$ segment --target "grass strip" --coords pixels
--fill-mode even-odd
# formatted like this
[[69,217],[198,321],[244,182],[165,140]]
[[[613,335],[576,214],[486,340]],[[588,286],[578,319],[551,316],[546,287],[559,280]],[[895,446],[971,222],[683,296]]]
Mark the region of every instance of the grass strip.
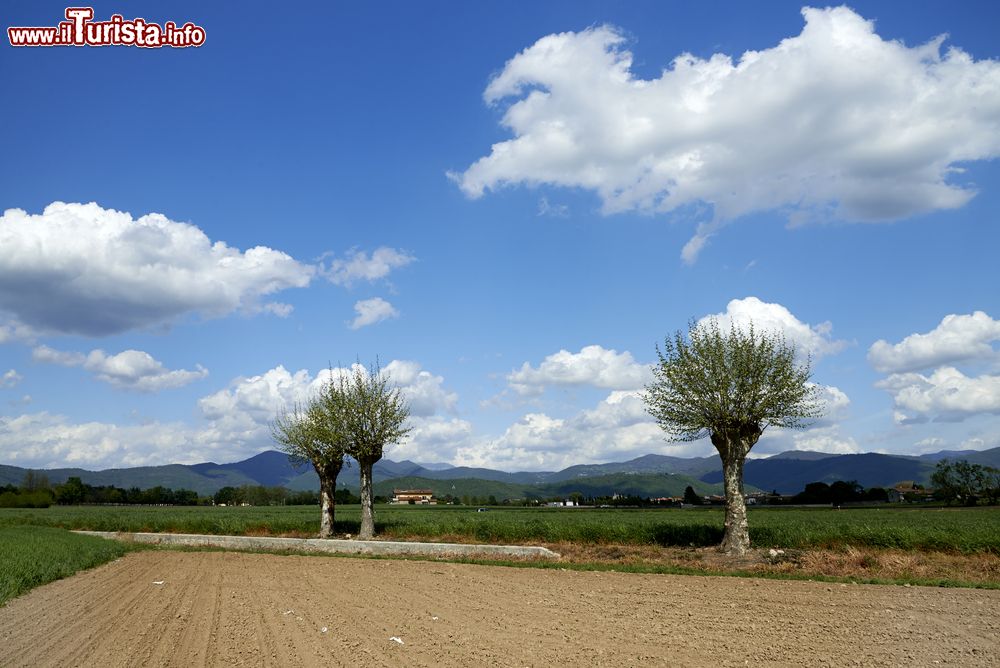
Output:
[[907,586],[923,586],[945,588],[1000,589],[1000,582],[982,582],[948,578],[837,576],[809,573],[755,571],[742,569],[701,568],[680,566],[671,564],[616,564],[597,562],[556,562],[537,560],[510,560],[468,557],[439,557],[416,555],[387,555],[323,553],[289,550],[231,549],[209,546],[191,546],[163,545],[151,549],[187,552],[233,552],[287,556],[428,562],[571,571],[615,572],[628,573],[716,577],[733,577],[796,581],[809,581],[855,585],[865,584]]
[[75,534],[65,530],[48,527],[28,526],[0,527],[0,606],[35,587],[63,578],[118,558],[127,553],[144,547],[94,537]]
[[[517,544],[569,542],[584,545],[619,544],[641,546],[707,547],[721,542],[724,518],[721,509],[595,509],[493,508],[484,514],[467,507],[422,507],[378,506],[376,533],[388,539]],[[762,508],[749,510],[750,536],[753,545],[786,549],[833,549],[851,547],[1000,555],[1000,507],[964,509],[883,507],[836,510],[829,508],[806,509]],[[135,507],[55,507],[46,509],[0,509],[0,526],[26,524],[103,531],[149,532],[270,536],[311,536],[318,532],[319,510],[312,507],[183,508]],[[358,534],[359,506],[340,506],[335,534]]]

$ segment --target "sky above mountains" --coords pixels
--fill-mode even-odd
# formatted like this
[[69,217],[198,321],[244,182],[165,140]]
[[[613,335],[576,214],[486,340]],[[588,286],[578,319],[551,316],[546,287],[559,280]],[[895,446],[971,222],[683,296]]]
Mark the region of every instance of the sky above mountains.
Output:
[[[270,4],[130,3],[94,4],[96,20],[116,14],[204,26],[207,41],[199,48],[69,47],[0,49],[0,70],[7,92],[0,119],[0,462],[25,467],[108,467],[240,460],[273,446],[267,425],[281,407],[309,396],[334,367],[379,360],[411,401],[413,434],[388,457],[516,470],[547,470],[655,454],[712,455],[709,442],[668,444],[638,398],[663,337],[705,317],[779,330],[811,358],[827,414],[806,431],[767,431],[753,454],[795,450],[907,453],[1000,447],[1000,164],[1000,49],[996,3],[855,3],[849,8],[802,8],[799,4],[543,2],[304,4],[279,14]],[[4,6],[4,26],[55,26],[66,5],[14,1]]]

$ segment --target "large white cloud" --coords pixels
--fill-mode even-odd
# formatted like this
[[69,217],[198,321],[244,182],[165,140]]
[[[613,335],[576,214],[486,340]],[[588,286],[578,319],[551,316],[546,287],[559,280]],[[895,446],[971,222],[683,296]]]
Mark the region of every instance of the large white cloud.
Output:
[[79,467],[93,469],[167,463],[175,461],[193,463],[200,461],[199,454],[213,451],[210,443],[196,443],[190,430],[182,424],[153,423],[142,425],[120,425],[98,422],[74,423],[62,416],[42,412],[14,417],[0,417],[0,449],[4,454],[4,463],[29,468]]
[[[860,448],[853,437],[843,434],[838,425],[823,426],[799,432],[781,434],[773,443],[766,443],[762,441],[763,448],[756,448],[762,454],[771,452],[775,453],[789,450],[819,452],[834,454],[851,454],[860,452]],[[785,443],[790,440],[792,446],[788,448]]]
[[459,395],[444,388],[444,378],[421,368],[419,362],[394,360],[383,368],[383,372],[400,388],[410,408],[411,416],[425,417],[441,413],[454,413]]
[[992,375],[968,376],[952,366],[943,366],[926,375],[915,373],[892,374],[877,383],[876,387],[887,390],[892,396],[897,409],[896,421],[903,424],[916,423],[932,420],[945,421],[959,421],[978,414],[1000,414],[1000,376]]
[[267,297],[284,289],[307,286],[316,270],[283,253],[260,245],[242,252],[221,241],[212,241],[193,224],[172,221],[156,212],[135,219],[129,214],[92,204],[52,203],[36,216],[19,209],[7,209],[0,218],[0,311],[6,311],[24,325],[47,332],[98,336],[161,325],[193,312],[206,317],[221,316],[238,310],[248,312],[263,310],[286,316],[291,307],[265,301]]
[[208,370],[197,364],[195,370],[169,370],[160,362],[144,351],[128,350],[110,356],[102,350],[96,349],[85,355],[81,353],[61,351],[42,345],[35,348],[31,354],[34,361],[73,367],[81,367],[93,373],[97,379],[119,388],[144,392],[155,392],[165,389],[181,387],[208,375]]
[[776,332],[783,335],[788,342],[794,344],[798,353],[811,355],[815,359],[841,351],[847,343],[832,338],[832,324],[828,321],[813,326],[802,322],[781,304],[764,302],[756,297],[751,296],[744,299],[735,299],[730,301],[725,312],[704,317],[698,322],[699,326],[715,318],[724,334],[732,327],[746,328],[751,322],[757,332]]
[[[280,365],[260,375],[236,379],[226,388],[201,399],[198,404],[202,415],[220,440],[226,438],[260,448],[273,446],[270,436],[269,425],[279,410],[305,401],[319,391],[326,382],[347,369],[321,370],[314,376],[305,369],[292,373]],[[442,425],[448,422],[440,414],[454,412],[458,395],[443,388],[444,379],[425,370],[416,362],[404,360],[393,360],[382,368],[401,391],[410,405],[415,434],[422,435],[440,447]],[[421,444],[418,438],[416,443],[410,443],[405,451],[419,451]],[[435,416],[445,421],[440,423],[434,421]]]
[[683,456],[687,453],[704,450],[704,444],[692,446],[688,443],[666,449],[662,432],[646,411],[638,391],[613,391],[593,409],[585,410],[569,418],[554,418],[542,413],[529,413],[507,428],[500,437],[493,439],[479,439],[458,449],[456,461],[464,465],[494,467],[506,470],[557,470],[571,465],[625,460],[653,452]]
[[[511,425],[497,438],[470,438],[459,444],[454,461],[459,464],[497,468],[504,470],[558,470],[572,465],[623,461],[651,453],[681,457],[710,456],[717,452],[707,439],[691,442],[671,442],[646,410],[639,391],[613,391],[594,407],[564,418],[557,418],[541,412],[528,413]],[[838,423],[845,415],[850,401],[844,392],[833,386],[817,386],[825,417],[803,430],[767,429],[753,452],[761,454],[771,454],[788,450],[810,450],[834,453],[858,452],[859,448],[854,439],[841,433]]]
[[882,339],[874,343],[868,351],[868,360],[876,370],[885,373],[901,373],[961,362],[994,359],[999,357],[991,344],[1000,340],[1000,320],[995,320],[983,311],[977,311],[969,315],[947,315],[936,328],[925,334],[916,333],[905,337],[899,344],[891,344]]
[[509,60],[487,87],[483,97],[490,105],[512,99],[501,121],[514,138],[494,144],[490,152],[462,172],[449,174],[471,198],[510,184],[547,184],[591,190],[600,195],[606,213],[630,210],[667,212],[708,203],[712,211],[681,254],[691,262],[719,225],[753,211],[782,209],[794,224],[816,217],[872,222],[962,206],[975,194],[972,188],[952,182],[958,163],[1000,156],[1000,62],[976,59],[955,46],[942,52],[943,36],[915,48],[878,36],[873,24],[846,7],[801,10],[806,21],[802,32],[767,49],[746,52],[736,61],[720,52],[705,60],[683,52],[653,81],[635,78],[624,34],[612,26],[548,35]]
[[[314,375],[306,370],[291,372],[279,365],[259,375],[236,378],[225,388],[204,397],[198,401],[199,422],[192,424],[151,421],[138,425],[123,425],[105,422],[75,422],[64,416],[44,412],[0,418],[0,451],[6,464],[30,467],[80,466],[93,469],[174,463],[195,463],[204,461],[233,462],[274,446],[269,425],[279,410],[307,400],[330,379],[330,370],[324,369]],[[413,409],[409,424],[414,430],[406,441],[387,450],[387,456],[396,459],[408,458],[423,461],[449,461],[455,458],[457,449],[471,440],[472,425],[462,419],[440,414],[454,412],[458,395],[443,388],[443,377],[429,373],[413,361],[393,360],[383,368],[400,388]],[[73,357],[62,352],[64,361]],[[60,353],[49,349],[53,358]]]
[[317,392],[330,377],[329,372],[320,372],[314,377],[306,370],[299,370],[293,374],[280,365],[259,375],[236,379],[226,388],[200,399],[198,405],[202,415],[210,424],[210,428],[247,444],[263,446],[270,440],[269,424],[280,410],[306,401]]
[[394,461],[409,460],[422,463],[451,462],[456,460],[460,451],[475,441],[472,424],[466,420],[458,418],[434,415],[410,417],[409,425],[412,430],[403,442],[392,446],[386,452],[386,456]]
[[847,394],[837,387],[810,383],[816,390],[816,402],[819,406],[821,415],[815,422],[821,424],[830,424],[842,421],[846,416],[851,402]]
[[507,375],[507,380],[511,388],[521,395],[538,395],[548,386],[590,386],[607,389],[626,390],[639,389],[652,378],[650,366],[637,363],[628,350],[621,353],[611,349],[606,349],[599,345],[588,345],[575,354],[564,349],[547,356],[536,369],[526,362],[520,368]]
[[[279,410],[310,398],[330,377],[330,370],[290,372],[281,365],[256,376],[235,378],[227,387],[202,398],[198,403],[200,419],[196,424],[149,422],[133,426],[101,422],[76,423],[65,417],[42,412],[0,419],[0,447],[6,463],[28,467],[81,466],[91,468],[239,460],[274,446],[268,426]],[[576,464],[622,461],[653,452],[678,456],[701,456],[715,454],[707,439],[692,443],[670,443],[645,408],[639,391],[613,391],[593,407],[559,419],[540,412],[524,415],[495,437],[475,433],[472,423],[454,415],[458,395],[444,388],[443,378],[427,371],[414,361],[394,360],[382,368],[402,390],[413,409],[409,439],[388,449],[386,456],[395,460],[409,459],[420,462],[447,461],[460,465],[485,466],[508,470],[553,470]],[[799,448],[837,452],[857,450],[853,440],[840,434],[835,423],[850,403],[846,395],[835,387],[819,387],[829,418],[804,431],[768,430],[756,450],[763,453]]]

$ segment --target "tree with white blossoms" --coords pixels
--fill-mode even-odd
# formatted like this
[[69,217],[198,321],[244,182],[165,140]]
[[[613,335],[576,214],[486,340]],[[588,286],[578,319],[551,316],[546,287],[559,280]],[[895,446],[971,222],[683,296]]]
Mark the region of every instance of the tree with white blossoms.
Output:
[[810,383],[811,362],[797,363],[795,347],[778,332],[758,332],[751,323],[745,327],[731,326],[728,333],[723,333],[715,319],[711,318],[700,323],[691,322],[687,336],[680,331],[665,339],[663,348],[657,347],[658,362],[654,367],[654,381],[646,386],[643,399],[649,412],[672,440],[691,441],[709,437],[722,460],[726,501],[725,531],[721,551],[733,555],[746,554],[750,545],[743,485],[743,470],[746,457],[767,427],[801,428],[822,414],[816,386]]

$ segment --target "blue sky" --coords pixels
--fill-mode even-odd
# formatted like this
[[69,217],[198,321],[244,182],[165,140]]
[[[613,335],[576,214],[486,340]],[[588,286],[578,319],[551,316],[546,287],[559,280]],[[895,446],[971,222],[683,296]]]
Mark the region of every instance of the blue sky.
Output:
[[[662,337],[708,315],[769,325],[814,356],[814,381],[822,386],[828,417],[801,433],[768,431],[753,452],[763,455],[789,449],[904,453],[1000,447],[1000,230],[1000,70],[995,3],[865,3],[803,12],[800,3],[528,3],[323,3],[280,13],[267,3],[95,3],[95,16],[197,23],[207,31],[204,47],[184,49],[0,47],[0,141],[0,462],[25,466],[105,467],[245,458],[271,446],[266,425],[278,409],[313,392],[327,367],[380,359],[414,403],[413,437],[388,457],[520,469],[558,469],[571,464],[619,460],[650,453],[711,455],[710,443],[670,445],[643,411],[639,394]],[[5,3],[3,26],[55,26],[66,6],[47,2]]]

